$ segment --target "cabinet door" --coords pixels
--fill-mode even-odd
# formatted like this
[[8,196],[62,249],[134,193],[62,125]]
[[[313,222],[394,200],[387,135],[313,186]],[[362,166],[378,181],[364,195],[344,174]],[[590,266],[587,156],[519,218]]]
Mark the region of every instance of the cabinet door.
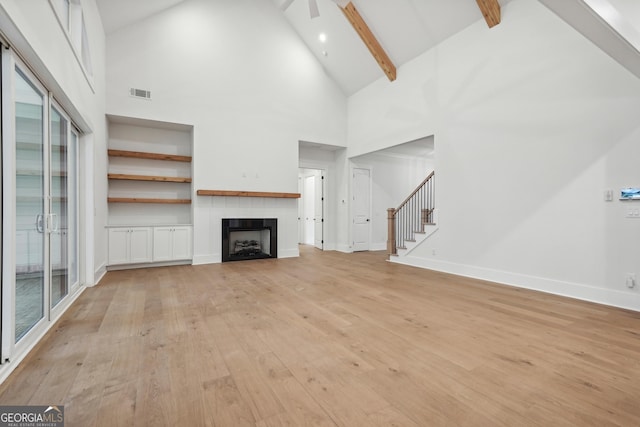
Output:
[[184,260],[192,258],[191,227],[185,227],[173,227],[173,260]]
[[109,265],[125,264],[129,262],[129,228],[111,228],[108,232],[108,261]]
[[137,227],[135,228],[131,228],[130,237],[130,253],[129,262],[134,263],[152,262],[152,229],[147,227]]
[[173,228],[169,227],[154,227],[153,238],[153,261],[155,262],[172,260],[172,240]]

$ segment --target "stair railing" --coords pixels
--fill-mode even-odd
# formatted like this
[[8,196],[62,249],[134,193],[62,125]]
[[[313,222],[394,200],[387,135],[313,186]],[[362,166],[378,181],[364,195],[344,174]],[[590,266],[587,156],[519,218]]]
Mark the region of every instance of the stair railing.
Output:
[[406,242],[414,240],[416,232],[423,232],[425,224],[433,223],[433,214],[435,198],[435,185],[434,172],[431,172],[423,182],[400,204],[398,208],[390,208],[387,210],[388,214],[388,231],[387,250],[389,255],[396,255],[399,248],[406,248]]

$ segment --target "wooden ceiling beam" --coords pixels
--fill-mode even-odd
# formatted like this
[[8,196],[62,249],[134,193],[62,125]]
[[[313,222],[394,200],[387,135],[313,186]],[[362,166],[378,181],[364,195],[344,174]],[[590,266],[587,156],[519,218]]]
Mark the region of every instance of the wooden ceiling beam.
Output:
[[489,28],[493,27],[501,22],[501,12],[500,5],[498,0],[476,0],[479,7],[482,13]]
[[351,1],[344,8],[340,7],[340,8],[355,30],[361,38],[390,81],[394,81],[396,78],[396,68],[368,26]]

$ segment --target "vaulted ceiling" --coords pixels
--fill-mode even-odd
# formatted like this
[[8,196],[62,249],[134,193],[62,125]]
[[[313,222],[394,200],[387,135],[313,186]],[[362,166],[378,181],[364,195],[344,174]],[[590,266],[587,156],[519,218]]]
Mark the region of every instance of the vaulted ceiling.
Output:
[[[511,0],[352,0],[352,4],[392,63],[397,68],[470,25],[484,18],[482,11],[484,4],[498,4],[504,8]],[[317,0],[319,16],[311,19],[308,0],[293,0],[283,13],[290,24],[340,87],[346,95],[351,95],[386,74],[345,15],[333,0]],[[569,0],[561,2],[554,0],[540,0],[563,19],[575,27],[628,68],[638,67],[636,74],[640,77],[640,9],[638,0]],[[97,0],[107,34],[179,4],[186,0]],[[281,9],[286,0],[271,0],[275,8]],[[586,18],[578,14],[575,10],[586,11]],[[618,12],[608,16],[601,16],[608,11]],[[319,38],[321,33],[327,38],[323,43]],[[620,38],[621,29],[627,33]]]

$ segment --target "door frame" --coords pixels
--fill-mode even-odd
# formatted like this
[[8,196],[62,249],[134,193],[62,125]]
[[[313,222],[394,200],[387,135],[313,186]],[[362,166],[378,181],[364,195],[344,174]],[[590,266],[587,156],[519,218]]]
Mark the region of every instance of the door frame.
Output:
[[[304,215],[304,186],[305,178],[304,171],[314,171],[317,173],[316,178],[320,177],[322,189],[321,201],[322,207],[322,216],[321,221],[322,225],[321,229],[322,233],[321,239],[322,243],[322,248],[317,249],[326,250],[327,234],[327,227],[325,227],[326,222],[328,205],[327,201],[327,168],[318,166],[306,166],[300,165],[298,174],[299,180],[299,189],[301,196],[298,200],[298,215],[299,213],[298,239],[299,243],[303,243],[301,238],[304,234],[304,225],[302,216]],[[317,248],[314,241],[313,245]]]

